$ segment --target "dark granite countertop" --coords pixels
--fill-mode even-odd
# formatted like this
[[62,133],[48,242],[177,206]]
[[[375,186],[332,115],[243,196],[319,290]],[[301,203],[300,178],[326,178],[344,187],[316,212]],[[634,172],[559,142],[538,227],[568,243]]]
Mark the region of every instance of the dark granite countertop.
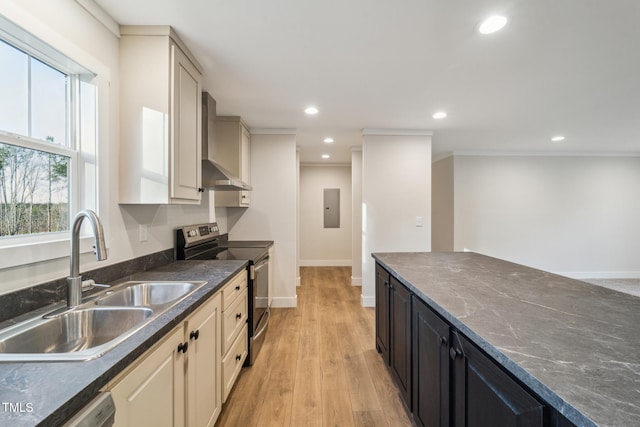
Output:
[[[236,274],[246,268],[248,261],[179,261],[145,272],[124,277],[113,284],[129,280],[207,281],[207,283],[101,357],[93,360],[81,362],[50,362],[0,363],[0,425],[23,426],[53,426],[62,423],[96,396],[100,389],[132,362],[177,325],[216,292]],[[12,403],[14,410],[8,410],[9,406],[3,403]]]
[[262,241],[236,240],[238,241],[233,240],[225,242],[224,246],[231,248],[269,248],[273,246],[274,242],[270,240]]
[[640,426],[640,298],[580,281],[474,253],[376,253],[372,256],[418,296],[541,398],[578,426]]

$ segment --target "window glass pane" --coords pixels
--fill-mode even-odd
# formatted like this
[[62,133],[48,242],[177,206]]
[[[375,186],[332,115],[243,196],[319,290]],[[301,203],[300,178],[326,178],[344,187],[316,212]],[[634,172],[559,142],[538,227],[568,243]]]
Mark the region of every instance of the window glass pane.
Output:
[[66,132],[67,114],[67,76],[34,58],[30,58],[31,62],[31,103],[32,123],[31,136],[38,139],[45,140],[61,145],[67,146]]
[[0,62],[1,66],[0,91],[0,129],[5,131],[28,136],[28,56],[24,53],[0,40]]
[[69,230],[69,180],[70,158],[65,156],[8,144],[0,143],[0,237],[49,232],[64,231]]

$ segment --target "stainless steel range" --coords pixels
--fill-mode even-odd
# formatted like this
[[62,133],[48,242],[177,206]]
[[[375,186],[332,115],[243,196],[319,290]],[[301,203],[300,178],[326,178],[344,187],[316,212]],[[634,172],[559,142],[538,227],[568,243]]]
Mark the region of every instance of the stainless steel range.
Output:
[[269,253],[268,248],[274,243],[270,241],[228,241],[228,234],[220,234],[218,225],[214,223],[208,223],[182,227],[176,230],[176,260],[247,260],[249,264],[247,269],[249,294],[248,299],[248,316],[249,354],[244,365],[253,365],[264,340],[270,316],[269,273]]

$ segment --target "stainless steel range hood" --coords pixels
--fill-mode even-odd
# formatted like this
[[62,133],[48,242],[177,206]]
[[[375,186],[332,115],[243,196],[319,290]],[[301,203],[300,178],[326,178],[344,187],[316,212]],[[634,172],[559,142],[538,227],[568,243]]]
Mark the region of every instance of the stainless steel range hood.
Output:
[[216,100],[208,93],[203,91],[202,98],[202,183],[203,188],[210,189],[217,191],[245,191],[252,190],[252,187],[235,176],[215,160],[216,144],[215,137],[216,115]]

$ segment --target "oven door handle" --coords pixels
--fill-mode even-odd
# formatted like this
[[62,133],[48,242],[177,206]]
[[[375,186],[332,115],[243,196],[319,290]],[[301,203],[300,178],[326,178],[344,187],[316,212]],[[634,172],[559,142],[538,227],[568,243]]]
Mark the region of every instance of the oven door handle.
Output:
[[258,338],[261,334],[265,332],[269,322],[270,316],[270,309],[267,309],[259,321],[259,325],[260,323],[261,325],[260,329],[256,332],[254,334],[253,338],[254,340]]
[[262,269],[265,265],[267,265],[269,261],[269,257],[266,257],[256,265],[250,265],[249,272],[249,279],[251,280],[255,280],[255,276],[258,270]]

